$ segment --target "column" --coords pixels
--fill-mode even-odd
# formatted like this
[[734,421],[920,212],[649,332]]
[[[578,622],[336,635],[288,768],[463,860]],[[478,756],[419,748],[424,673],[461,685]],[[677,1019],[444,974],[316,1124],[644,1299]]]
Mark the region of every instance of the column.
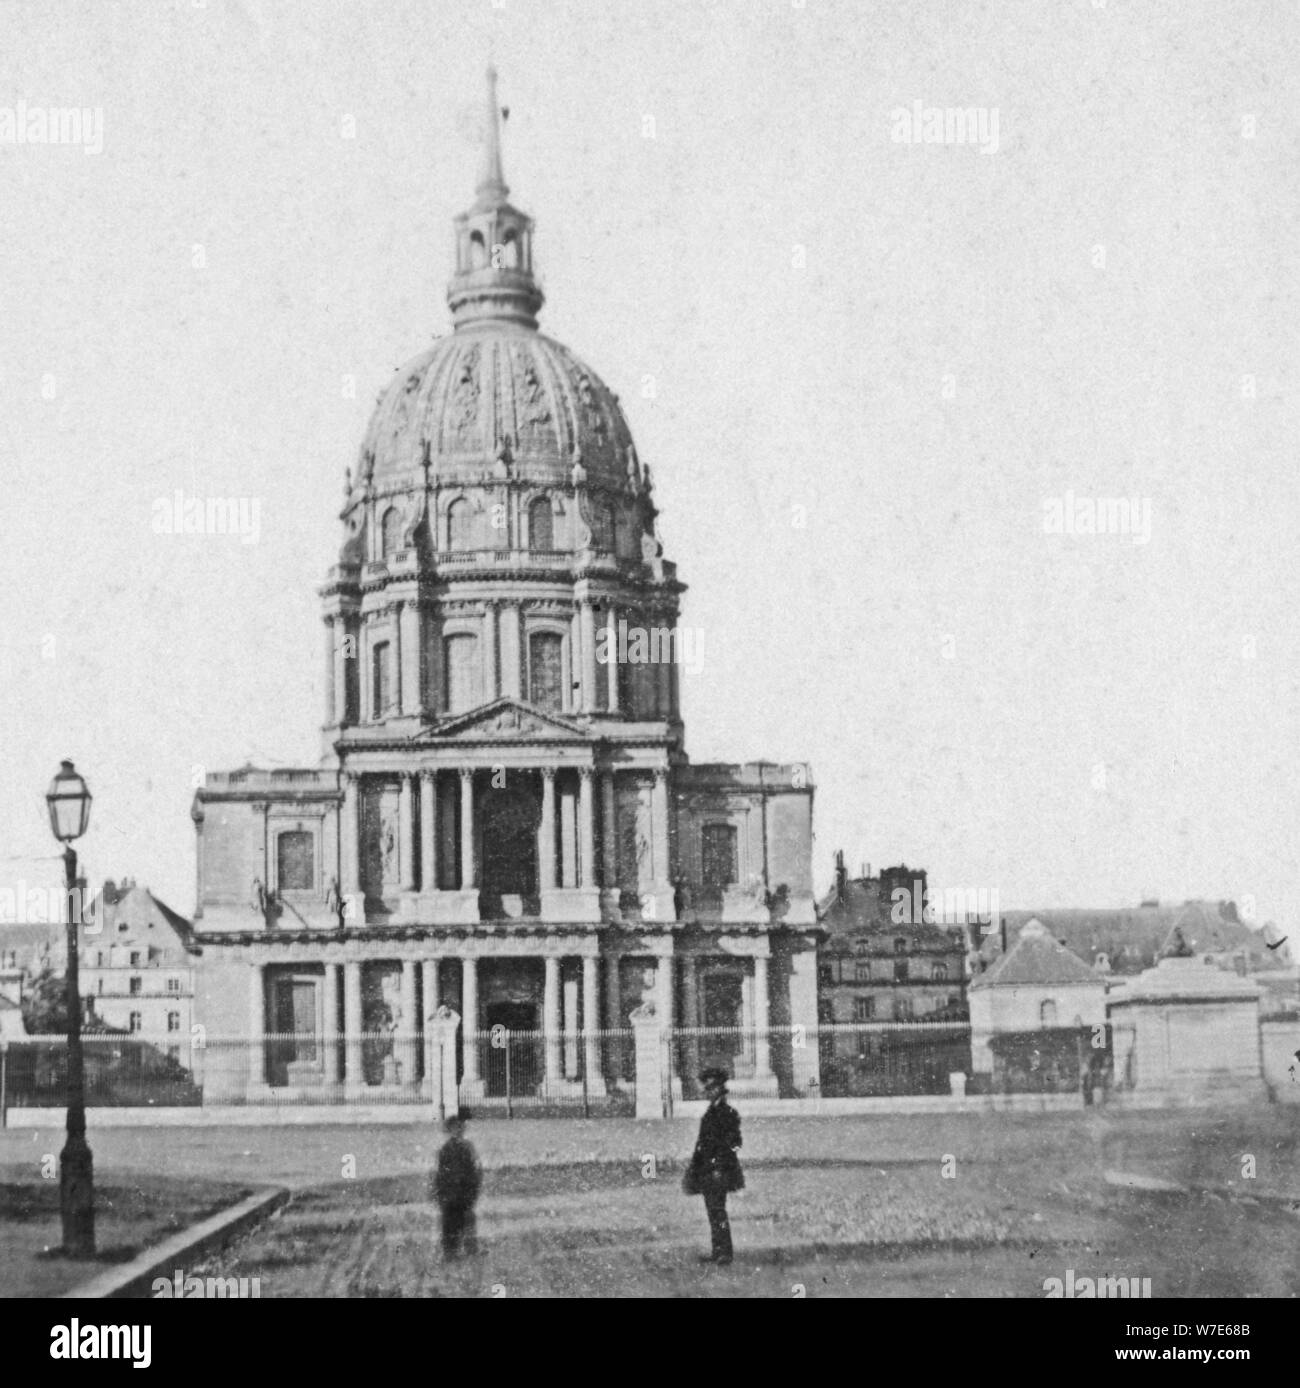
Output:
[[581,695],[581,707],[584,712],[592,712],[596,709],[597,669],[595,642],[595,616],[593,604],[589,599],[583,599],[579,608],[582,668]]
[[323,1009],[323,1028],[324,1080],[327,1085],[336,1085],[340,1079],[338,1028],[339,1000],[338,981],[338,965],[327,962],[324,966]]
[[614,772],[607,772],[602,775],[602,835],[604,887],[608,890],[618,890],[618,850],[615,781]]
[[467,957],[462,960],[463,1064],[463,1081],[466,1086],[475,1085],[479,1082],[478,996],[477,958]]
[[579,828],[578,883],[584,887],[594,887],[596,879],[594,837],[594,802],[593,785],[594,767],[579,767],[580,782],[578,814]]
[[473,799],[473,769],[463,768],[459,771],[460,781],[460,797],[461,891],[472,891],[475,886]]
[[[625,1024],[622,1014],[621,981],[620,975],[621,961],[619,955],[609,955],[606,959],[606,1028],[612,1032],[625,1030]],[[607,1050],[610,1076],[614,1080],[621,1079],[623,1072],[624,1037],[611,1037]]]
[[539,888],[541,892],[553,891],[555,887],[555,768],[544,766],[541,770],[542,786],[542,807],[538,846]]
[[401,605],[398,620],[398,627],[400,651],[400,710],[405,715],[415,715],[420,712],[423,704],[421,683],[422,644],[420,640],[420,608],[417,602],[408,600]]
[[593,956],[584,956],[582,960],[582,1027],[584,1034],[584,1070],[589,1087],[601,1078],[600,1051],[599,1039],[596,1034],[600,1026],[598,1011],[598,959]]
[[422,892],[431,892],[437,889],[437,820],[435,771],[424,771],[420,779],[420,887]]
[[485,604],[483,624],[485,694],[485,702],[490,702],[498,697],[499,685],[499,673],[497,615],[497,603],[490,601]]
[[344,980],[345,1081],[350,1089],[358,1089],[364,1084],[361,1037],[363,1024],[361,978],[361,961],[349,960],[343,966]]
[[770,1071],[770,1044],[768,1034],[769,1020],[768,957],[754,956],[754,1011],[756,1076],[765,1077]]
[[424,959],[422,966],[423,1013],[426,1020],[434,1014],[441,1003],[440,972],[440,959]]
[[672,955],[662,955],[656,958],[655,1009],[659,1024],[666,1029],[674,1026],[673,1013],[673,975],[672,971],[673,959]]
[[543,1025],[545,1048],[545,1074],[547,1091],[553,1093],[557,1090],[560,1077],[560,978],[559,959],[548,955],[544,961]]
[[354,899],[358,918],[355,923],[363,923],[364,913],[361,909],[360,896],[361,889],[360,882],[359,803],[361,791],[360,777],[352,772],[344,775],[344,795],[341,811],[341,839],[342,879],[341,888],[343,895]]
[[576,798],[571,790],[566,790],[560,794],[560,822],[562,886],[566,888],[573,888],[577,886]]
[[414,821],[414,776],[402,773],[399,783],[400,887],[405,893],[415,889],[416,847]]
[[346,662],[344,652],[344,624],[341,616],[333,616],[326,619],[327,632],[330,645],[330,657],[329,661],[331,702],[330,722],[341,726],[346,720]]
[[264,1037],[265,1033],[265,992],[264,967],[259,964],[250,964],[249,1023],[249,1086],[261,1086],[266,1083]]
[[[700,1028],[700,1016],[698,991],[699,981],[696,955],[682,956],[682,1024],[685,1029],[694,1030]],[[696,1036],[687,1037],[686,1062],[689,1068],[688,1078],[693,1082],[697,1077],[700,1067],[700,1038]]]
[[652,818],[654,881],[656,886],[665,887],[671,882],[669,855],[669,822],[667,769],[662,767],[655,770],[652,797]]
[[618,711],[618,654],[616,620],[616,612],[612,604],[606,610],[607,640],[606,646],[607,666],[607,708],[612,712]]
[[503,695],[516,699],[523,698],[522,677],[522,666],[520,646],[521,619],[519,605],[515,603],[503,604],[500,614],[498,629],[499,635],[501,691]]
[[563,1040],[564,1075],[567,1080],[576,1080],[579,1076],[578,1064],[579,1046],[579,978],[575,975],[562,979],[564,1042]]
[[417,1076],[418,1035],[419,1025],[416,989],[418,961],[403,959],[401,963],[400,990],[401,1022],[398,1031],[396,1055],[400,1068],[399,1079],[403,1085],[413,1084]]

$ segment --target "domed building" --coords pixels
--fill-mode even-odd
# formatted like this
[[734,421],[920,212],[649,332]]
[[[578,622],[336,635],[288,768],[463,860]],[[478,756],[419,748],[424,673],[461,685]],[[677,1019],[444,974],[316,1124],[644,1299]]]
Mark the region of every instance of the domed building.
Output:
[[787,1092],[816,1073],[768,1030],[816,1025],[815,918],[810,870],[812,782],[806,765],[692,765],[685,753],[677,674],[691,633],[678,626],[682,585],[657,538],[654,490],[615,393],[570,350],[539,331],[532,219],[511,204],[502,172],[495,74],[490,74],[484,162],[473,205],[455,220],[455,266],[447,293],[452,330],[398,371],[381,397],[343,491],[341,550],[323,588],[328,685],[321,766],[302,770],[242,770],[209,776],[193,802],[198,841],[196,937],[202,948],[197,1014],[210,1033],[250,1038],[248,1070],[209,1062],[209,1083],[252,1094],[333,1086],[351,1097],[395,1085],[420,1094],[426,1021],[444,1004],[463,1018],[461,1093],[478,1102],[505,1094],[494,1027],[541,1038],[521,1043],[510,1086],[548,1099],[613,1092],[629,1077],[630,1053],[595,1033],[625,1030],[630,1011],[649,1001],[665,1026],[731,1029],[730,1036],[680,1041],[677,1066],[688,1092],[700,1059],[727,1064],[737,1092]]

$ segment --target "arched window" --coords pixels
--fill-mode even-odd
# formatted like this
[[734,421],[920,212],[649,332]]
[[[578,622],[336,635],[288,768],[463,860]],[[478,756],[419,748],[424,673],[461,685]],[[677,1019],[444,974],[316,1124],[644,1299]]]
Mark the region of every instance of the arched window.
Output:
[[400,515],[396,507],[390,507],[384,514],[381,522],[382,544],[382,555],[387,557],[396,553],[401,548],[400,523]]
[[907,942],[905,937],[895,937],[893,943],[895,954],[905,954],[907,947]]
[[529,637],[529,697],[531,702],[539,707],[559,711],[563,706],[563,645],[561,636],[551,632],[536,632]]
[[932,979],[937,980],[946,980],[948,976],[947,964],[941,963],[935,963],[932,968]]
[[512,229],[505,231],[502,244],[502,265],[506,268],[517,268],[519,264],[519,247],[516,232]]
[[473,547],[473,515],[468,500],[460,499],[451,504],[447,513],[449,548],[453,550],[465,550]]
[[372,653],[372,717],[381,717],[389,710],[392,700],[392,687],[390,654],[391,648],[387,641],[375,644]]
[[314,886],[314,841],[311,831],[290,831],[279,834],[277,842],[277,881],[281,890],[311,890]]
[[477,658],[477,642],[474,635],[466,633],[448,636],[444,642],[444,705],[448,713],[464,711],[475,706],[478,701]]
[[489,262],[484,239],[480,231],[476,230],[471,233],[470,240],[470,269],[477,269],[484,268]]
[[531,503],[528,513],[528,528],[529,548],[534,551],[549,551],[554,549],[554,526],[552,506],[549,498],[539,498]]
[[1049,999],[1043,1001],[1040,1005],[1040,1026],[1045,1027],[1055,1026],[1057,1019],[1057,1009],[1054,1000]]

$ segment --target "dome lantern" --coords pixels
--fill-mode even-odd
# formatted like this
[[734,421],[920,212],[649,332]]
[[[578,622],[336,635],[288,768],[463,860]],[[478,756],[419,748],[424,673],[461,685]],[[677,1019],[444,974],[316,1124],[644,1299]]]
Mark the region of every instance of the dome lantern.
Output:
[[503,176],[500,145],[500,109],[497,102],[495,68],[487,69],[487,103],[483,166],[472,207],[455,219],[456,269],[448,289],[448,300],[456,330],[485,321],[511,321],[536,329],[536,314],[545,298],[532,273],[532,219],[507,202],[509,190]]

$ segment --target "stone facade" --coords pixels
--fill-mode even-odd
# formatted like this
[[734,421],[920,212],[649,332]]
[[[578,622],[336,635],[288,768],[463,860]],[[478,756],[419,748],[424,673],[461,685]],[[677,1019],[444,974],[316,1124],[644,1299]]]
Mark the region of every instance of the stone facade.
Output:
[[1106,1028],[1106,982],[1103,976],[1058,942],[1039,921],[1032,920],[1023,927],[1011,949],[971,982],[969,993],[972,1068],[975,1074],[993,1074],[995,1066],[991,1043],[997,1035],[1075,1028]]
[[[532,272],[532,221],[507,201],[491,94],[485,162],[474,205],[456,221],[456,268],[448,293],[454,330],[402,370],[382,397],[343,496],[341,553],[322,590],[328,691],[321,766],[294,771],[245,769],[209,777],[193,802],[198,841],[199,1016],[213,1035],[302,1038],[264,1049],[232,1087],[340,1082],[359,1095],[376,1081],[357,1042],[321,1045],[321,1036],[391,1033],[396,1058],[378,1082],[414,1085],[425,1070],[424,1024],[441,1003],[455,1007],[468,1032],[625,1029],[630,1011],[648,1001],[666,1024],[732,1026],[751,1034],[734,1056],[737,1086],[775,1093],[781,1064],[768,1047],[767,1028],[816,1021],[816,925],[811,874],[812,779],[805,764],[692,765],[685,752],[677,676],[680,581],[661,551],[649,469],[641,464],[616,397],[574,354],[536,331],[542,293]],[[618,1080],[592,1040],[547,1044],[544,1083],[554,1092],[585,1078],[588,1093]],[[472,1098],[483,1084],[475,1047],[464,1047],[462,1087]]]
[[1140,1103],[1219,1104],[1259,1102],[1269,1094],[1264,1080],[1259,1013],[1260,986],[1193,955],[1164,958],[1113,994],[1108,1005],[1114,1034],[1116,1086],[1120,1096]]
[[128,882],[117,885],[110,880],[92,906],[90,927],[83,932],[79,961],[79,989],[84,1003],[110,1028],[144,1036],[157,1044],[167,1045],[178,1061],[189,1064],[196,963],[190,923],[152,896],[148,889]]
[[855,1023],[961,1020],[966,1016],[966,958],[968,951],[968,928],[963,924],[940,924],[928,919],[927,872],[902,865],[854,879],[847,875],[842,852],[837,854],[836,885],[819,904],[819,918],[826,935],[819,962],[819,1006],[821,1022]]

